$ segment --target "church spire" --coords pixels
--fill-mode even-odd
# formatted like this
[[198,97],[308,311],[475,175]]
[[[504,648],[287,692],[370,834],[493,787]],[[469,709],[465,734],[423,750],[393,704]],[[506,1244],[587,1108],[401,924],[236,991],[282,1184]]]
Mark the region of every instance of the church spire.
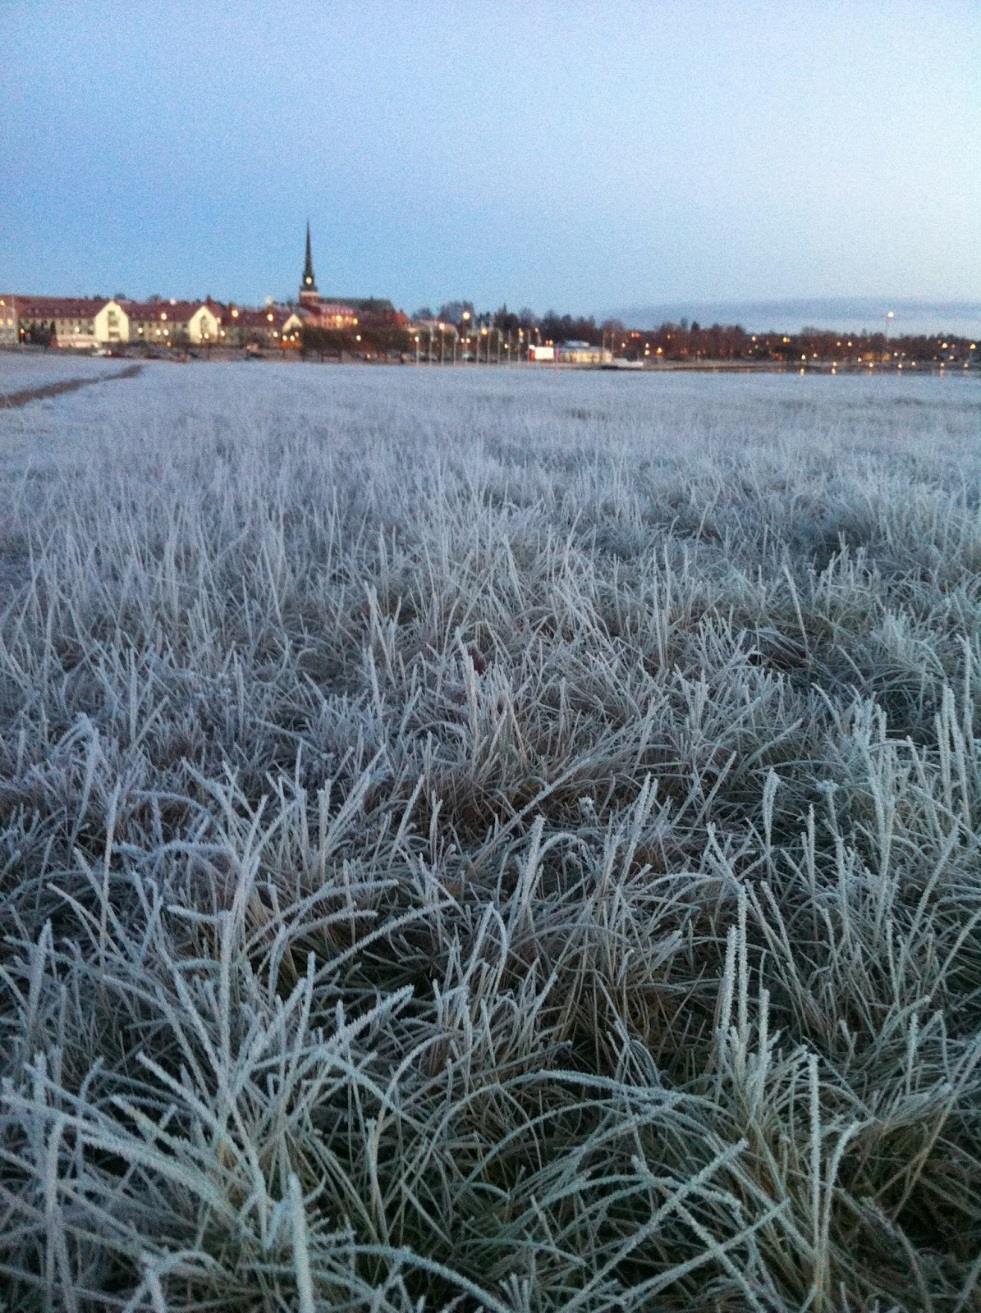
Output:
[[313,265],[310,226],[307,220],[306,233],[305,262],[300,291],[300,300],[318,300],[319,296],[316,284]]

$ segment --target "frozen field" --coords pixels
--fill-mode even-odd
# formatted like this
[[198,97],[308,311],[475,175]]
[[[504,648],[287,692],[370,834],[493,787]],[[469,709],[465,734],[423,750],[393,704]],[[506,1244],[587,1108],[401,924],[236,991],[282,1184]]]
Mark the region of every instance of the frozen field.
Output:
[[[290,1310],[705,1313],[968,1313],[981,1307],[981,764],[974,720],[981,684],[981,389],[975,380],[695,376],[282,366],[147,364],[140,376],[0,414],[0,1291],[20,1310]],[[0,352],[0,393],[16,385]]]
[[127,363],[118,359],[96,358],[91,356],[53,350],[46,352],[0,351],[0,396],[74,378],[94,378],[117,372]]

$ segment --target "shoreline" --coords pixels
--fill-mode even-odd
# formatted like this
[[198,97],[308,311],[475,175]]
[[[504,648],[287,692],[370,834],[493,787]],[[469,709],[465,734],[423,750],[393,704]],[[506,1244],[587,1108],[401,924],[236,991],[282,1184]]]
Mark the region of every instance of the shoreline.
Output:
[[[223,350],[200,353],[191,359],[182,354],[145,356],[140,353],[122,353],[116,358],[138,368],[147,363],[210,365],[238,363],[248,359],[263,363],[335,366],[340,365],[387,366],[421,369],[487,369],[592,372],[652,375],[671,372],[746,374],[867,375],[886,374],[900,376],[907,374],[975,375],[980,366],[961,362],[835,362],[827,360],[796,362],[708,359],[696,361],[674,360],[623,368],[607,365],[566,362],[497,361],[479,364],[472,361],[443,362],[349,357],[322,359],[305,358],[294,352],[247,353],[240,351]],[[33,348],[3,344],[0,353],[42,359],[94,359],[93,354],[66,348]],[[13,400],[16,394],[0,395],[0,405],[24,404]],[[71,389],[63,384],[52,383],[44,395]],[[97,379],[72,380],[73,386],[82,386]],[[123,372],[106,377],[128,376]]]

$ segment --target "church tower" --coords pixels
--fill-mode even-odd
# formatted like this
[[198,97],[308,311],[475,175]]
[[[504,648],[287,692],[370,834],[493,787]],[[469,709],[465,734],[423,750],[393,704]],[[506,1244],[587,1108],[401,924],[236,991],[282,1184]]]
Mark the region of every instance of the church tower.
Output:
[[300,304],[315,305],[321,300],[316,284],[313,265],[310,228],[308,220],[306,231],[306,240],[305,261],[299,296]]

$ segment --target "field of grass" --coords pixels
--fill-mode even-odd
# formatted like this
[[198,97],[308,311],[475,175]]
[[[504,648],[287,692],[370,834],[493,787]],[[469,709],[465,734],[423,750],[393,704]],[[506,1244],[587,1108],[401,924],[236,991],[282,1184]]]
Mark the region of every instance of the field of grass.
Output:
[[94,379],[118,373],[123,363],[116,359],[96,358],[86,354],[52,349],[48,351],[36,350],[0,350],[0,398],[8,394],[66,380],[79,378]]
[[284,367],[148,365],[141,376],[0,416],[0,1290],[13,1310],[583,1313],[682,1310],[704,1313],[966,1313],[981,1308],[981,761],[974,719],[981,687],[981,392],[973,381],[574,375],[554,372]]

